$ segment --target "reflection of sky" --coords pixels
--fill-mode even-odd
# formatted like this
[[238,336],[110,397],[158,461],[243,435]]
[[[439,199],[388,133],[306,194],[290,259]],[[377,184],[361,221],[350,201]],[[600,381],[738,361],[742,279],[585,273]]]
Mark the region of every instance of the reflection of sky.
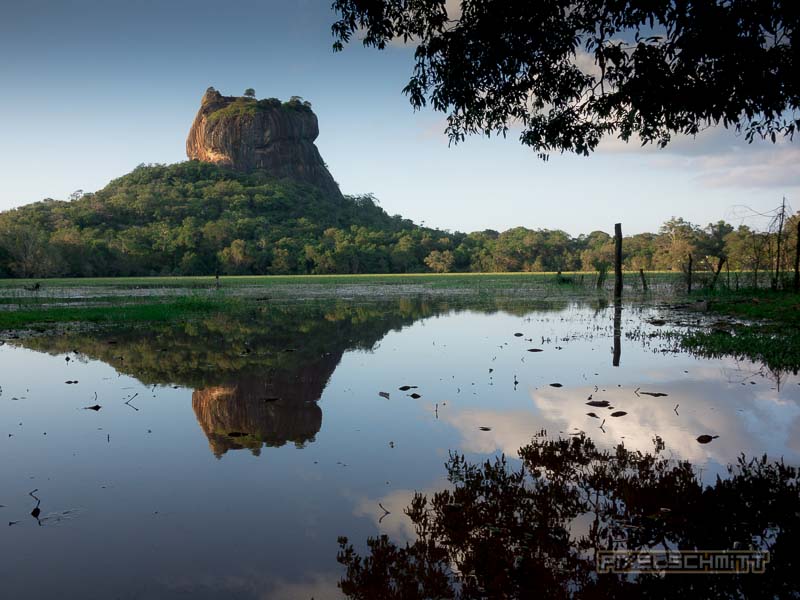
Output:
[[[653,435],[661,435],[672,455],[701,463],[710,474],[740,454],[767,454],[796,462],[800,456],[800,388],[796,375],[782,382],[781,391],[749,365],[659,352],[657,342],[623,339],[621,367],[611,367],[611,309],[594,318],[592,311],[574,307],[562,312],[538,312],[525,317],[468,311],[427,319],[386,335],[372,351],[346,352],[319,401],[323,414],[321,431],[306,448],[264,448],[260,457],[235,450],[216,460],[191,408],[191,389],[145,386],[97,361],[83,362],[1,346],[0,445],[0,517],[18,522],[0,538],[0,553],[15,560],[0,562],[4,590],[43,596],[69,590],[85,598],[100,598],[121,587],[168,597],[189,591],[200,597],[234,591],[244,597],[319,597],[335,593],[337,536],[346,535],[363,550],[363,540],[381,531],[401,541],[413,533],[403,512],[415,490],[431,492],[444,486],[444,464],[451,448],[476,460],[501,451],[512,455],[542,428],[551,436],[583,429],[599,443],[623,441],[630,448],[649,450]],[[75,509],[75,515],[39,529],[29,515],[33,503],[27,493],[38,487],[44,515]],[[620,418],[605,417],[604,434],[586,413],[609,414],[613,411],[584,405],[590,394],[628,413]],[[87,591],[82,566],[90,563],[101,574]],[[624,311],[623,333],[636,332],[635,310]],[[664,398],[636,397],[634,389],[668,393]],[[721,437],[701,446],[694,439],[703,432]],[[401,385],[417,385],[418,399],[398,390]],[[103,410],[97,413],[80,409],[95,403],[94,391]],[[50,565],[48,578],[37,577],[40,563]],[[134,393],[137,412],[123,404]],[[380,524],[380,502],[391,513]]]

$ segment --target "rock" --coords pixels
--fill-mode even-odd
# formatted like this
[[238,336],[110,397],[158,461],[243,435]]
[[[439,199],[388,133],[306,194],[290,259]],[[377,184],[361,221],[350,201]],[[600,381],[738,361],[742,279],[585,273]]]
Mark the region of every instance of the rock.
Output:
[[251,98],[223,96],[212,87],[207,90],[202,99],[200,108],[191,127],[186,144],[187,156],[192,159],[223,165],[242,172],[262,170],[277,178],[286,178],[316,186],[328,196],[341,197],[340,191],[313,142],[319,135],[318,121],[309,104],[296,99],[283,103],[275,99],[257,100]]

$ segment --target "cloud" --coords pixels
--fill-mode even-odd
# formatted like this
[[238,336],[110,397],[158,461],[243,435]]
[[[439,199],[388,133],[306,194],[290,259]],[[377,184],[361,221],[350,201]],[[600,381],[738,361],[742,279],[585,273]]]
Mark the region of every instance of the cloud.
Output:
[[780,139],[774,143],[758,139],[748,144],[743,135],[720,126],[707,128],[694,136],[676,135],[668,145],[662,149],[653,144],[642,145],[639,137],[634,137],[627,143],[617,138],[606,137],[597,149],[598,154],[637,154],[646,156],[653,167],[672,168],[692,172],[696,181],[707,188],[792,188],[800,186],[800,147],[788,139]]

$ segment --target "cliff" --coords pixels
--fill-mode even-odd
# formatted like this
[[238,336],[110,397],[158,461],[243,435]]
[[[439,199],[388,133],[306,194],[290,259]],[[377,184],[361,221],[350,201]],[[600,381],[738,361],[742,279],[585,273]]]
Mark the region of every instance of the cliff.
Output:
[[287,178],[316,186],[329,196],[341,197],[341,193],[314,143],[319,134],[318,121],[309,104],[296,99],[283,103],[275,99],[257,100],[253,98],[223,96],[213,88],[209,88],[202,98],[201,105],[192,125],[186,142],[187,156],[191,159],[218,164],[243,172],[262,170],[277,178]]

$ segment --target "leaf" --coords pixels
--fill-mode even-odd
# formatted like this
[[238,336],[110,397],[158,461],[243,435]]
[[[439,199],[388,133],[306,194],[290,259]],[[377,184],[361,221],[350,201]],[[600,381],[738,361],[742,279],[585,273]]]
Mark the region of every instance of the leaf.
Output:
[[390,394],[386,392],[379,392],[379,396],[384,398],[388,400],[389,398],[390,400]]
[[720,436],[716,435],[712,436],[713,435],[704,434],[699,436],[698,435],[697,442],[701,444],[705,444],[709,443],[714,439],[718,438]]
[[421,395],[417,393],[414,393],[410,394],[410,396],[411,398],[416,399],[421,398]]
[[544,350],[537,348],[531,348],[526,351],[530,352],[541,352]]
[[516,332],[518,333],[514,333],[514,336],[517,337],[522,337],[523,335],[523,333],[522,333]]
[[98,411],[101,409],[101,406],[96,404],[96,405],[85,407],[84,408],[85,410],[89,410]]
[[594,418],[599,418],[597,414],[596,416],[596,413],[592,412],[588,413],[587,412],[587,416]]
[[609,406],[609,402],[604,400],[594,400],[586,403],[588,405],[594,407],[607,407]]
[[624,411],[617,411],[610,414],[611,417],[619,417],[624,416],[628,413]]
[[406,385],[404,385],[398,388],[401,391],[407,391],[411,389],[415,389],[419,386]]
[[563,387],[561,383],[553,383],[549,384],[551,387],[558,388]]
[[642,391],[638,393],[641,395],[645,395],[653,397],[664,397],[668,396],[668,394],[659,392],[650,392]]
[[491,431],[491,428],[489,427],[482,426],[478,428],[482,431]]

